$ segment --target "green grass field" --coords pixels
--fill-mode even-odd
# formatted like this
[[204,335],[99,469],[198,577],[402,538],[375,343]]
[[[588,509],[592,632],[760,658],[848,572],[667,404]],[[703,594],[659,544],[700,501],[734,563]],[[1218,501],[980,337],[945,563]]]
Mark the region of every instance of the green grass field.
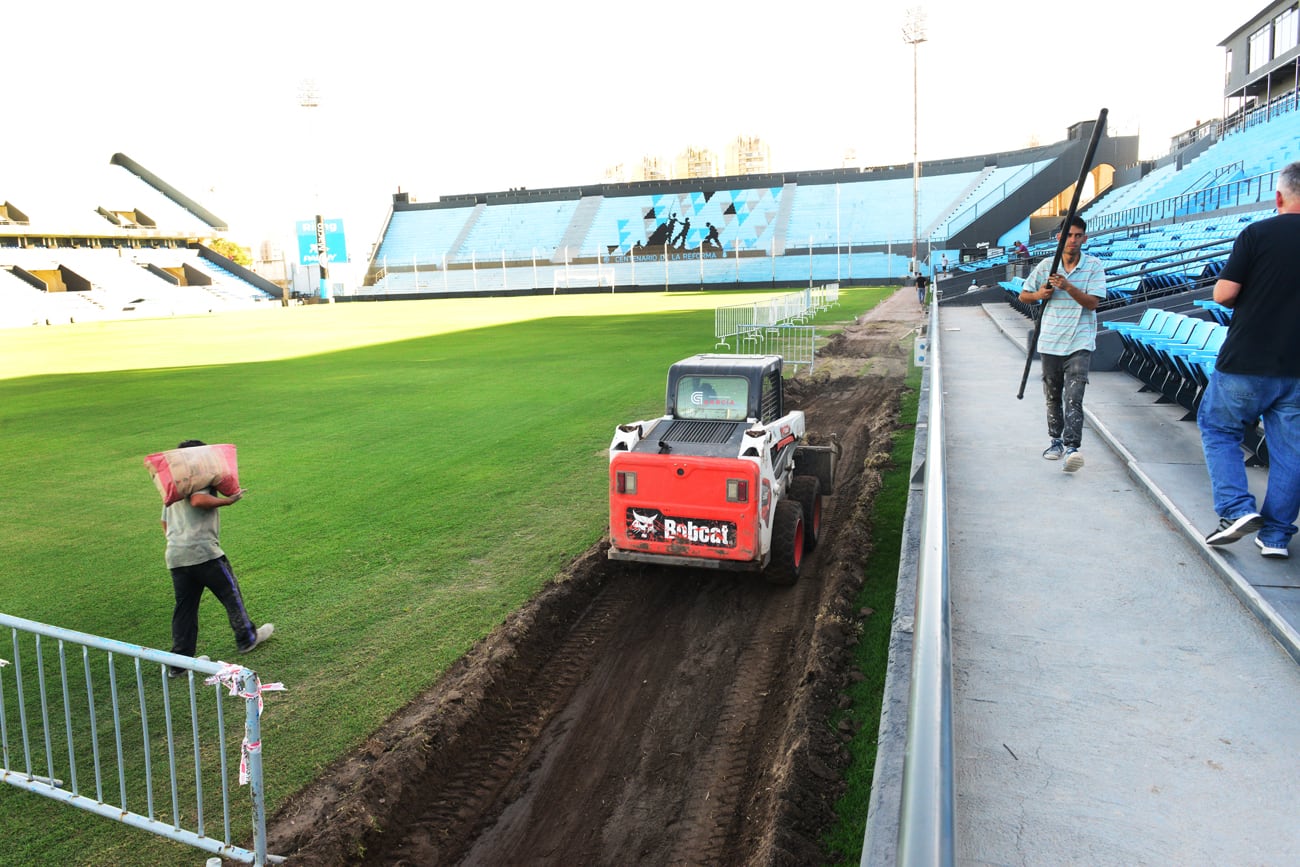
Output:
[[[267,681],[282,680],[290,691],[268,697],[263,723],[269,812],[406,702],[604,532],[606,446],[615,423],[662,413],[665,369],[678,358],[713,348],[713,307],[754,298],[728,292],[333,305],[206,317],[0,331],[0,612],[165,650],[170,646],[171,586],[162,558],[160,503],[141,459],[189,437],[238,445],[245,500],[223,511],[222,539],[255,620],[276,622],[277,637],[246,660]],[[0,788],[0,833],[7,861],[29,864],[194,864],[200,853],[6,786]],[[221,605],[209,598],[202,605],[199,650],[217,659],[235,655]],[[892,290],[843,290],[839,307],[820,316],[824,324],[858,315]]]

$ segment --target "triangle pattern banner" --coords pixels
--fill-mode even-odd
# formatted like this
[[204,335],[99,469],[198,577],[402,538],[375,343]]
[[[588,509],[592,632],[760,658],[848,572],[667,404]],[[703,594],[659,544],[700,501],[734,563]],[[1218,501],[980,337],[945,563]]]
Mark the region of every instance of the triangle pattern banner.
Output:
[[672,235],[667,239],[670,244],[684,234],[684,239],[672,246],[696,250],[709,235],[709,222],[718,230],[724,249],[735,249],[737,245],[745,249],[764,248],[777,218],[782,187],[755,189],[696,190],[636,197],[629,201],[623,215],[613,219],[618,251],[631,252],[637,244],[646,243],[672,219]]

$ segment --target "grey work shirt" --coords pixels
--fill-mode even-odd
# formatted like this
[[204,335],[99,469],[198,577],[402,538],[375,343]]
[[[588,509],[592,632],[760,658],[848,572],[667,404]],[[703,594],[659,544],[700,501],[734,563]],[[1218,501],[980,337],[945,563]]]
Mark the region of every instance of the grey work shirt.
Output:
[[161,520],[166,523],[166,539],[165,562],[168,569],[201,564],[225,555],[219,544],[220,516],[218,508],[196,508],[185,498],[163,508]]

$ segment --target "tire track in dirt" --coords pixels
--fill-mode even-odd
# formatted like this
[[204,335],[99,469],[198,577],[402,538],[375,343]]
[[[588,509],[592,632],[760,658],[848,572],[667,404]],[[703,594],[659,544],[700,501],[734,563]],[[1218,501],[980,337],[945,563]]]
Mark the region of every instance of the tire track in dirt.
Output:
[[617,626],[625,619],[637,595],[632,585],[604,588],[548,656],[543,666],[538,666],[530,688],[500,702],[501,714],[478,721],[491,734],[464,756],[450,776],[425,792],[424,804],[411,813],[406,822],[411,829],[407,839],[366,859],[362,863],[391,865],[444,863],[461,853],[507,790],[511,780],[520,774],[545,721],[566,704],[576,686],[589,675],[596,655],[607,645]]
[[364,750],[339,762],[283,807],[269,825],[272,852],[290,854],[289,865],[382,864],[803,864],[821,861],[820,839],[832,818],[844,763],[843,736],[829,727],[859,627],[854,601],[871,546],[867,517],[885,459],[919,312],[901,291],[835,338],[819,357],[817,372],[789,382],[790,404],[805,411],[814,434],[837,434],[843,450],[836,492],[825,504],[823,538],[804,564],[805,577],[792,587],[774,587],[751,575],[610,563],[596,545],[370,739]]
[[737,624],[748,635],[737,657],[734,681],[717,709],[719,725],[702,761],[695,769],[688,798],[688,812],[667,862],[673,865],[734,863],[739,854],[735,849],[746,828],[748,802],[743,799],[762,784],[768,769],[755,759],[770,739],[763,734],[779,730],[772,725],[787,697],[789,673],[781,664],[794,657],[792,645],[797,626],[793,621],[816,601],[812,582],[801,581],[774,604],[765,605],[754,624]]

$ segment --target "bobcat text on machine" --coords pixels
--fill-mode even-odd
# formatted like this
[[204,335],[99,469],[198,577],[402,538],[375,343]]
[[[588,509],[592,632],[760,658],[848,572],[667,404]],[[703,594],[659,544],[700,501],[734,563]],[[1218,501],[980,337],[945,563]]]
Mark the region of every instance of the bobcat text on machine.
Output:
[[698,567],[759,571],[772,583],[792,584],[798,577],[805,552],[815,547],[821,527],[822,496],[832,494],[838,445],[807,445],[804,412],[784,410],[781,355],[695,355],[671,365],[667,379],[666,414],[660,418],[619,425],[609,446],[610,522],[609,559]]

